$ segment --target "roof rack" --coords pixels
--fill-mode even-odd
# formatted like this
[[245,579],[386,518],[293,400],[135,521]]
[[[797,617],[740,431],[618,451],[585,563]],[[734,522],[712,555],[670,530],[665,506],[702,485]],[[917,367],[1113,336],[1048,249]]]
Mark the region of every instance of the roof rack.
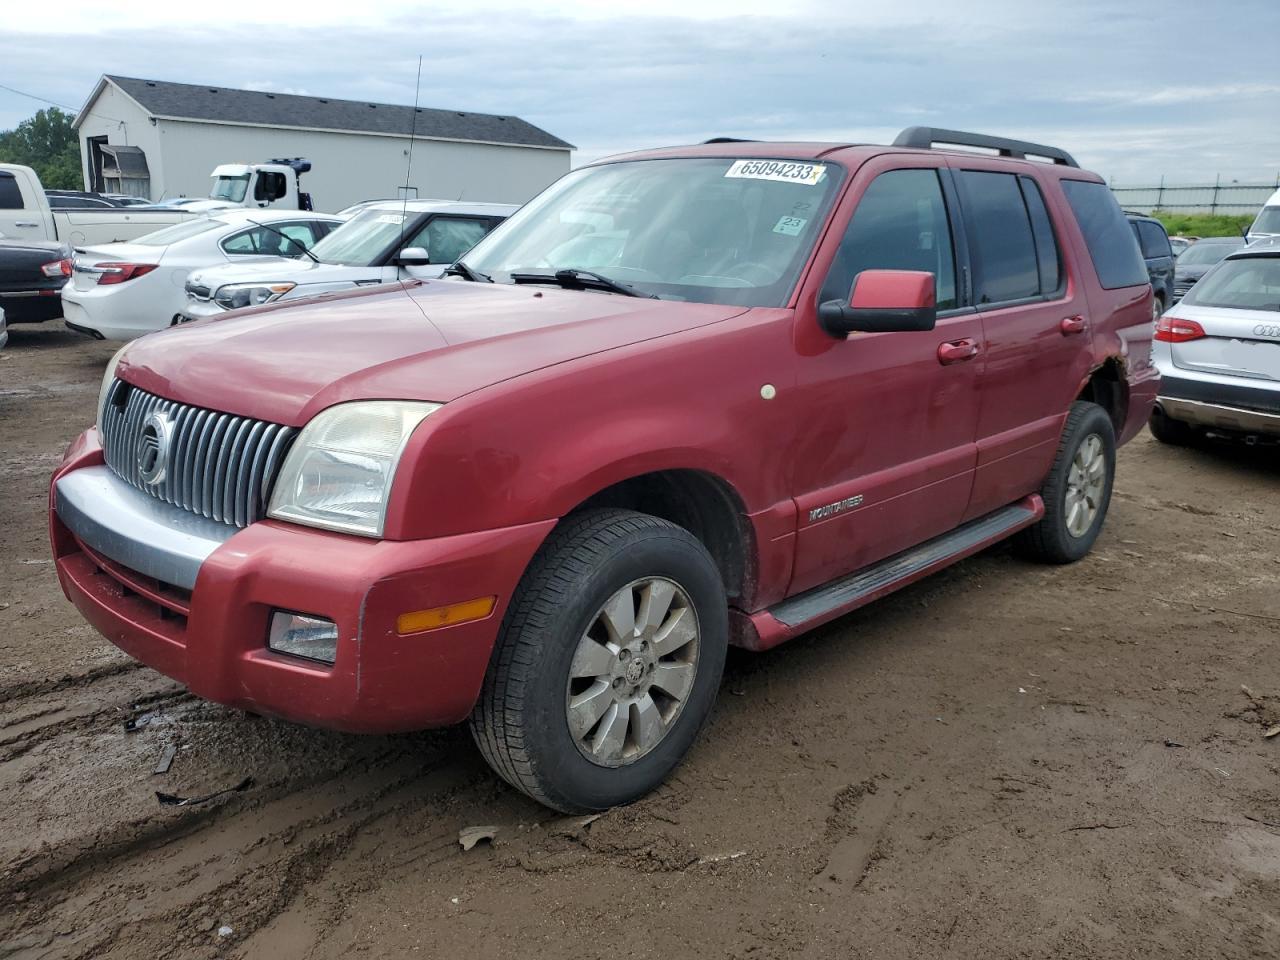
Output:
[[1051,160],[1056,164],[1074,167],[1080,166],[1070,154],[1061,149],[1040,144],[981,134],[929,127],[916,126],[904,129],[893,142],[893,146],[924,149],[932,149],[935,144],[974,147],[995,150],[1000,156],[1023,159],[1029,155]]
[[701,143],[706,144],[733,143],[746,142],[758,142],[752,139],[720,136],[707,139]]

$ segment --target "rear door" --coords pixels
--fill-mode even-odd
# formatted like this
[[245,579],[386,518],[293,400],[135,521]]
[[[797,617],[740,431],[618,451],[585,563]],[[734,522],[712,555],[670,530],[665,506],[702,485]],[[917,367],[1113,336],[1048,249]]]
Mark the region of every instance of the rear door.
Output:
[[1066,268],[1058,229],[1037,178],[1010,165],[977,160],[952,160],[964,214],[972,273],[973,297],[981,318],[986,360],[978,388],[977,459],[973,490],[965,517],[973,518],[999,508],[1039,489],[1051,465],[1066,414],[1090,370],[1091,356],[1085,296]]
[[34,198],[25,195],[23,184],[13,172],[0,170],[0,237],[9,239],[38,240],[46,240],[46,230],[43,224],[43,214],[34,202]]
[[1169,305],[1173,289],[1175,264],[1171,246],[1166,232],[1159,223],[1149,220],[1132,220],[1153,287],[1164,307]]

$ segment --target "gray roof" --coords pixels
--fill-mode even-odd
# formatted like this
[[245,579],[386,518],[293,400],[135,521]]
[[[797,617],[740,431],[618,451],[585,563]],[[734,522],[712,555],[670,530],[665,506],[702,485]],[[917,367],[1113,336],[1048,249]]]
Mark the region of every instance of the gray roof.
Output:
[[[140,79],[109,75],[104,78],[113,82],[154,116],[309,129],[320,129],[408,136],[414,128],[414,107],[406,106]],[[419,107],[416,119],[416,134],[421,137],[567,149],[574,146],[517,117]]]

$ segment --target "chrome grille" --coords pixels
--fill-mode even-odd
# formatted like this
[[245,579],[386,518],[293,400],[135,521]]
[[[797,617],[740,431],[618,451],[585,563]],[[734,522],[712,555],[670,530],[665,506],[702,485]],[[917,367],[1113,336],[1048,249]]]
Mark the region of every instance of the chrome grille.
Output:
[[[116,379],[110,387],[101,417],[100,430],[106,464],[115,474],[142,491],[201,516],[242,528],[264,517],[267,497],[287,450],[298,432],[296,428],[204,409],[165,399]],[[144,481],[139,455],[147,420],[154,413],[164,413],[170,424],[166,470],[155,484]]]

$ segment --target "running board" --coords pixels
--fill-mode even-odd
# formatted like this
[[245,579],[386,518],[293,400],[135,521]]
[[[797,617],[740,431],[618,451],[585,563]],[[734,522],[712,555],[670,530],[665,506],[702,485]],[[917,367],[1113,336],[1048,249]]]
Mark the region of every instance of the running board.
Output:
[[749,646],[763,649],[861,606],[985,548],[1038,521],[1043,515],[1043,504],[1039,496],[1031,497],[966,523],[945,534],[839,579],[791,597],[752,618],[758,633],[759,646],[748,642]]

